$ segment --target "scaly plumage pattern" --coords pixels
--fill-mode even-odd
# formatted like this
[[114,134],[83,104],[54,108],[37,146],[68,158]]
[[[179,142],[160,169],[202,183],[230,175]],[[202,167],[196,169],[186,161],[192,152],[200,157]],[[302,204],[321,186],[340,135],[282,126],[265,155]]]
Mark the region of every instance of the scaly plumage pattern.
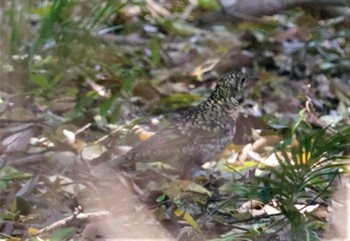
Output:
[[180,173],[186,172],[189,167],[198,166],[212,159],[226,147],[233,139],[235,132],[235,123],[237,118],[238,100],[242,97],[243,91],[247,83],[246,78],[241,72],[231,72],[222,76],[208,99],[189,110],[175,120],[175,122],[168,127],[158,132],[147,140],[136,146],[126,154],[115,159],[108,161],[107,165],[113,168],[117,168],[122,165],[126,165],[138,162],[154,162],[158,161],[170,164],[177,168]]

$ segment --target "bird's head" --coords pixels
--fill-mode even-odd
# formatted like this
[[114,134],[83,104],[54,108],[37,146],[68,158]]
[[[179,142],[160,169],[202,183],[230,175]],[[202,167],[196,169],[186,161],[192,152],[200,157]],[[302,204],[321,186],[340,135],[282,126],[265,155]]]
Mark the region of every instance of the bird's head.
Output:
[[238,71],[233,71],[223,75],[218,82],[213,93],[212,92],[211,98],[222,99],[231,99],[232,97],[236,99],[237,101],[242,98],[243,92],[248,83],[250,82],[245,73]]

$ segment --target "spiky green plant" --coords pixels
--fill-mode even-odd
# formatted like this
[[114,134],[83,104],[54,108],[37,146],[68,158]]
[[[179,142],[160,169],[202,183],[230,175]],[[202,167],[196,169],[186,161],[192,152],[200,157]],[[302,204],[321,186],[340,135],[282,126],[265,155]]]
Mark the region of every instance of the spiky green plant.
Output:
[[297,129],[296,134],[299,145],[290,147],[284,142],[276,149],[276,156],[279,166],[277,167],[267,166],[263,168],[268,171],[269,176],[263,176],[257,177],[257,181],[262,184],[261,193],[269,193],[269,199],[276,200],[280,209],[282,214],[287,218],[291,225],[292,237],[293,240],[310,240],[312,232],[307,228],[308,219],[294,205],[302,200],[307,200],[306,206],[313,203],[319,198],[328,198],[330,193],[330,187],[335,178],[345,171],[345,165],[348,161],[346,156],[342,153],[350,147],[350,127],[347,127],[331,137],[327,133],[327,129],[315,130],[310,129],[306,132]]

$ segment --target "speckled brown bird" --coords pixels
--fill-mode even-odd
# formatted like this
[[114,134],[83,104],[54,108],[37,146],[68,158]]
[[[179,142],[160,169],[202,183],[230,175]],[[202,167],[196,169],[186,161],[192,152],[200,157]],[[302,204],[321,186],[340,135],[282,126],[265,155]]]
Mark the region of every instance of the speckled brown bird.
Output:
[[191,168],[195,166],[199,167],[204,163],[212,159],[225,148],[228,144],[232,142],[235,132],[236,121],[238,114],[238,105],[248,81],[247,77],[242,72],[229,72],[220,78],[215,88],[208,98],[208,99],[184,113],[179,117],[169,126],[155,134],[147,140],[141,143],[124,155],[111,160],[106,163],[111,168],[118,169],[122,166],[128,166],[140,162],[161,162],[169,164],[175,167],[181,175],[187,176]]

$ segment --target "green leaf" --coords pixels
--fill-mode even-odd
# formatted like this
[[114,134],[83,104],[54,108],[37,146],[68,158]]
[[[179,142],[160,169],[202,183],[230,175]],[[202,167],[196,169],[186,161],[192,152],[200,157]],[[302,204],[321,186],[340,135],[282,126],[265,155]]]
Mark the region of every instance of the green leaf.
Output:
[[223,159],[218,162],[217,166],[216,166],[218,170],[222,171],[233,172],[240,172],[252,169],[256,167],[258,165],[257,162],[249,160],[250,161],[246,161],[242,164],[237,164],[233,163],[231,164],[227,164],[227,161]]
[[159,25],[163,30],[175,35],[183,36],[184,37],[188,37],[198,33],[200,30],[185,22],[181,21],[173,21],[161,19],[158,19],[158,23]]
[[43,74],[31,74],[30,77],[31,81],[35,84],[42,88],[48,88],[50,86],[50,82],[48,78],[48,77]]
[[121,79],[122,87],[123,91],[128,92],[130,92],[133,88],[137,82],[138,78],[139,77],[141,73],[141,69],[134,67],[136,68],[134,68],[127,70],[122,70],[120,76],[121,74]]
[[214,0],[198,0],[197,2],[198,6],[204,9],[209,10],[219,10],[220,8],[220,3],[219,5],[218,1]]
[[305,108],[300,111],[299,112],[298,118],[296,120],[293,126],[292,127],[292,131],[291,129],[292,134],[294,134],[296,130],[299,126],[301,123],[305,118],[306,109]]
[[201,99],[200,96],[191,94],[192,93],[177,93],[170,96],[163,98],[160,102],[165,108],[169,109],[174,110],[178,109],[182,107],[187,107],[195,101]]
[[101,104],[99,107],[99,111],[101,116],[106,116],[107,113],[110,109],[111,111],[111,108],[113,104],[116,99],[116,97],[118,96],[114,95],[112,96]]
[[162,57],[161,52],[161,47],[159,41],[157,39],[153,39],[151,42],[150,46],[151,54],[152,63],[157,66],[160,62]]
[[191,215],[190,213],[183,209],[179,208],[175,210],[174,213],[176,216],[180,217],[193,227],[198,233],[202,234],[202,232],[198,224]]
[[166,199],[166,195],[164,194],[163,194],[159,196],[156,201],[158,202],[162,202]]
[[78,114],[80,114],[84,112],[86,107],[90,106],[93,102],[95,98],[96,94],[97,95],[95,91],[89,91],[85,96],[80,99],[75,108],[75,112]]
[[70,239],[68,238],[72,236],[74,232],[74,228],[70,227],[66,227],[68,228],[63,228],[58,230],[54,232],[50,239],[50,241],[57,241],[68,240]]

